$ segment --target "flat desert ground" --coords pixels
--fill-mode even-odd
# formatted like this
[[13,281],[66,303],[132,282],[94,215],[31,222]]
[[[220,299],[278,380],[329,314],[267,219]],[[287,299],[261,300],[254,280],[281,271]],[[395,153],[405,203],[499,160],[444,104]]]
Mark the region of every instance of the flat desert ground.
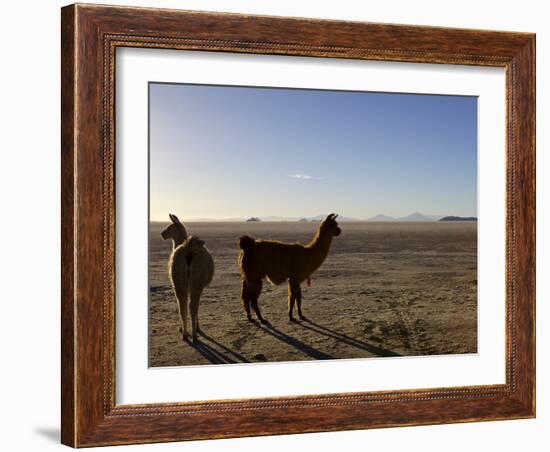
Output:
[[168,224],[151,222],[150,229],[149,365],[154,367],[208,364],[251,363],[265,362],[475,353],[477,349],[477,222],[339,222],[343,233],[334,239],[328,258],[311,279],[311,287],[303,286],[303,311],[308,320],[290,323],[287,316],[287,287],[265,284],[259,303],[263,315],[270,323],[270,327],[247,321],[240,301],[240,277],[237,265],[238,238],[245,234],[258,238],[304,243],[311,239],[319,223],[311,222],[185,222],[189,234],[197,235],[204,240],[215,261],[215,276],[210,286],[206,288],[201,299],[199,318],[204,333],[196,344],[184,342],[179,331],[180,323],[177,305],[168,279],[167,262],[173,244],[160,238],[160,232]]

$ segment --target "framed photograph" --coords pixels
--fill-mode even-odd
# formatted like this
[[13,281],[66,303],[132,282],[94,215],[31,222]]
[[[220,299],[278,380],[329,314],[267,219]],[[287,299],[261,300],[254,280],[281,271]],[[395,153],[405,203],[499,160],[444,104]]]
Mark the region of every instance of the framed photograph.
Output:
[[78,447],[523,418],[535,417],[535,38],[534,34],[75,4],[62,8],[62,443]]

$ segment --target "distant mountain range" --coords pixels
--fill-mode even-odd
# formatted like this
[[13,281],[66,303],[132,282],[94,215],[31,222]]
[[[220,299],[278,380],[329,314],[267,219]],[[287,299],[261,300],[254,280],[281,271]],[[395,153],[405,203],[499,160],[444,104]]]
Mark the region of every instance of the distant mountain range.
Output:
[[465,217],[451,216],[447,216],[442,218],[438,221],[477,221],[477,218],[475,217]]
[[368,219],[367,221],[379,221],[377,222],[392,221],[404,222],[413,221],[411,222],[418,221],[438,221],[442,216],[425,215],[418,212],[415,212],[409,215],[401,217],[395,217],[389,216],[382,214],[380,214]]
[[[360,221],[360,220],[348,217],[338,215],[337,219],[336,220],[340,222],[355,221]],[[314,217],[310,217],[309,220],[312,221],[322,221],[329,215],[327,214],[322,214]]]
[[[409,215],[401,217],[396,217],[380,214],[367,219],[361,219],[342,216],[338,216],[337,221],[342,222],[367,221],[372,222],[418,222],[441,221],[477,221],[476,217],[443,216],[441,215],[426,215],[418,212],[414,212]],[[209,222],[242,222],[246,221],[253,222],[258,222],[262,221],[269,222],[319,222],[324,220],[328,214],[319,214],[319,215],[308,217],[291,217],[273,216],[241,218],[240,217],[226,218],[201,218],[185,219],[181,221]]]
[[396,221],[396,218],[389,216],[381,214],[379,214],[367,220],[376,222],[377,221],[381,222],[392,221]]
[[[436,216],[426,215],[416,212],[411,214],[403,217],[393,217],[382,214],[380,214],[366,220],[342,216],[337,216],[337,221],[342,222],[367,221],[376,221],[380,222],[389,221],[399,221],[403,222],[410,221],[438,221],[442,216]],[[273,216],[261,217],[255,220],[249,219],[246,221],[297,221],[304,222],[309,221],[314,222],[318,222],[322,221],[326,218],[327,214],[321,214],[311,217],[281,217]]]
[[[311,217],[286,217],[272,216],[260,217],[261,221],[275,221],[273,222],[282,221],[298,221],[303,222],[310,221],[317,222],[322,221],[326,218],[328,214],[321,214]],[[343,216],[338,216],[336,220],[340,222],[357,221],[362,221],[360,220]]]

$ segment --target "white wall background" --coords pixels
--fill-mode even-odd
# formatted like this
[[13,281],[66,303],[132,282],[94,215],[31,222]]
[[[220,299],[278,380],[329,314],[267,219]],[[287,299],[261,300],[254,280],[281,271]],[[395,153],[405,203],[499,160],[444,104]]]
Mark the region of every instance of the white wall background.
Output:
[[[1,345],[0,401],[1,449],[10,451],[59,449],[59,409],[60,325],[59,204],[60,193],[59,129],[60,97],[59,43],[60,8],[65,2],[28,0],[24,2],[6,2],[2,7],[0,91],[1,169],[2,220],[0,224],[2,290],[0,318]],[[414,1],[359,2],[350,0],[308,2],[293,0],[272,2],[224,0],[182,1],[171,0],[115,0],[118,4],[279,15],[537,32],[538,222],[538,276],[548,274],[550,245],[546,231],[550,230],[550,213],[548,208],[550,157],[547,149],[550,136],[542,124],[549,124],[550,37],[545,2],[533,0],[513,1],[473,1],[447,2],[418,0]],[[550,310],[544,302],[550,290],[548,278],[539,277],[537,289],[538,381],[538,415],[536,420],[513,421],[284,436],[184,443],[120,447],[115,450],[253,451],[260,448],[267,452],[284,449],[359,450],[455,451],[493,449],[501,452],[525,449],[535,451],[546,450],[542,435],[550,429],[548,355],[549,335],[545,330]],[[25,269],[30,253],[34,262],[32,268]]]

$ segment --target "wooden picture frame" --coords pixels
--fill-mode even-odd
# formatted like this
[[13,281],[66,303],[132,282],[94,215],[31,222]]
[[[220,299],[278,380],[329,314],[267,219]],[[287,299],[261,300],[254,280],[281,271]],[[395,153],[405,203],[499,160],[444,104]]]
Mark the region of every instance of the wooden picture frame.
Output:
[[[75,447],[187,440],[491,420],[535,417],[535,38],[533,34],[258,16],[75,4],[62,8],[62,361],[62,443]],[[335,394],[309,396],[135,405],[115,404],[115,157],[114,90],[117,47],[138,47],[339,58],[504,67],[506,71],[506,384],[499,385]]]

